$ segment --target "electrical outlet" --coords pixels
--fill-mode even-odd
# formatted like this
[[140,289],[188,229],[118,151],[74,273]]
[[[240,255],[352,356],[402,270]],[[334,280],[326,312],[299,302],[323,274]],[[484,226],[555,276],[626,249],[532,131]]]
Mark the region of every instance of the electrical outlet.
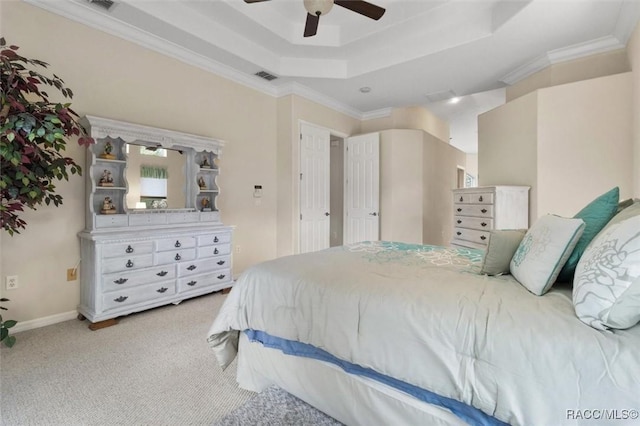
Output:
[[8,290],[17,289],[19,286],[18,277],[19,276],[16,275],[12,276],[6,276],[6,289]]
[[242,252],[241,251],[241,250],[240,246],[236,246],[235,248],[235,252],[238,253]]
[[67,269],[67,281],[73,281],[77,280],[77,269],[75,268],[69,268],[71,269]]

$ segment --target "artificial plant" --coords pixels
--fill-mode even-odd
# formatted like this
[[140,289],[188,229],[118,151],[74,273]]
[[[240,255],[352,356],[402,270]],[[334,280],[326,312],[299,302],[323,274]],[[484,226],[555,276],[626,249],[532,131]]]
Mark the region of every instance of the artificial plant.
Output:
[[0,112],[0,226],[11,235],[26,228],[26,221],[19,216],[26,206],[34,210],[40,205],[53,203],[56,207],[62,204],[62,196],[55,193],[55,180],[69,180],[69,173],[81,175],[81,168],[72,158],[63,156],[61,152],[65,150],[68,138],[78,137],[78,144],[87,146],[94,142],[79,123],[78,116],[70,107],[69,103],[52,102],[43,88],[49,86],[58,90],[64,98],[73,98],[73,92],[64,85],[64,81],[55,74],[50,77],[39,72],[39,68],[47,68],[49,64],[40,60],[25,58],[17,53],[19,46],[7,45],[4,38],[0,38],[1,101]]
[[[4,342],[5,346],[11,347],[15,344],[16,338],[15,336],[10,336],[9,329],[13,327],[18,323],[14,320],[6,320],[5,322],[0,314],[0,342]],[[7,302],[10,300],[5,298],[0,298],[0,302]],[[0,305],[0,310],[6,310],[8,309]]]

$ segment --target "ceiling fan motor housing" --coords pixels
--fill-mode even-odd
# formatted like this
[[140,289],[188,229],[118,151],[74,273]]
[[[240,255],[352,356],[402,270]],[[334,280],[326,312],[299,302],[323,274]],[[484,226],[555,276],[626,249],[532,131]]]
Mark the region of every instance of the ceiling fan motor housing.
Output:
[[304,5],[309,14],[318,16],[327,14],[331,9],[333,5],[333,0],[304,0]]

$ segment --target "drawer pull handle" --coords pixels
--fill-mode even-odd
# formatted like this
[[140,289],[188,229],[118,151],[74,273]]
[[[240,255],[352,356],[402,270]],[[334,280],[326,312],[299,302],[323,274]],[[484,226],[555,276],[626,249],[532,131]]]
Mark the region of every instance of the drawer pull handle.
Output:
[[120,278],[116,280],[113,282],[116,284],[123,284],[129,280],[126,278]]
[[189,282],[186,284],[189,286],[193,286],[198,282],[193,280]]
[[128,268],[132,268],[134,266],[133,262],[129,259],[126,264],[127,269]]
[[479,198],[479,202],[482,202],[483,200],[483,196],[480,196]]
[[222,265],[226,262],[223,260],[221,260],[217,262],[218,265]]
[[487,209],[482,209],[481,211],[482,213],[486,213],[487,211]]
[[181,260],[181,258],[180,254],[176,254],[174,259],[177,261]]
[[461,202],[463,202],[463,197],[461,196],[459,200]]
[[219,242],[219,238],[216,236],[215,235],[213,242],[215,243]]
[[190,271],[196,270],[194,269],[198,268],[194,265],[190,265],[190,266],[186,268]]
[[457,211],[460,212],[462,211],[462,208],[457,208]]
[[180,244],[179,240],[176,240],[176,242],[174,246],[177,248],[181,247],[181,242]]
[[121,296],[115,299],[113,300],[116,302],[121,303],[128,299],[128,296]]
[[462,223],[462,220],[457,220],[457,223],[460,224]]
[[487,225],[487,223],[483,222],[481,224],[482,227],[486,227]]
[[162,277],[163,277],[167,275],[169,273],[166,271],[161,271],[155,275]]
[[167,291],[169,289],[165,287],[161,287],[160,289],[156,290],[158,293],[163,293]]
[[479,238],[484,241],[485,239],[486,241],[486,235],[485,237],[484,235]]
[[217,278],[221,280],[221,279],[225,278],[226,275],[224,274],[220,274],[222,275],[218,275]]
[[218,248],[215,248],[213,253],[215,254],[219,254],[219,252]]
[[128,246],[125,251],[127,252],[125,253],[130,253],[134,252],[134,249],[130,246],[132,245],[128,245]]
[[458,232],[455,233],[459,236],[460,235],[462,235],[462,233],[458,231]]

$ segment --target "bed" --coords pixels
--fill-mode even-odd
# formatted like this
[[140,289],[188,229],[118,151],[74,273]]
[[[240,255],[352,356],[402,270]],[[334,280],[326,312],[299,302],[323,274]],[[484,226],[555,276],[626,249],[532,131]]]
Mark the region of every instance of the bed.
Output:
[[[277,259],[256,265],[244,272],[233,287],[211,327],[207,339],[224,369],[238,356],[238,382],[242,388],[258,391],[275,384],[346,424],[487,424],[636,424],[640,402],[640,325],[615,328],[609,324],[599,328],[585,312],[576,315],[576,305],[589,299],[574,300],[583,280],[589,295],[595,279],[591,267],[604,265],[599,248],[624,231],[628,257],[615,267],[629,266],[622,275],[627,294],[637,292],[623,306],[635,322],[640,315],[640,203],[635,203],[620,220],[617,215],[591,241],[577,266],[574,286],[557,284],[537,295],[510,274],[491,276],[480,273],[486,255],[480,250],[387,242],[366,242]],[[524,244],[536,225],[524,234],[509,265],[523,249],[534,252],[535,246]],[[580,239],[581,229],[574,228],[572,244],[563,248],[570,253]],[[621,315],[608,315],[618,322]]]

